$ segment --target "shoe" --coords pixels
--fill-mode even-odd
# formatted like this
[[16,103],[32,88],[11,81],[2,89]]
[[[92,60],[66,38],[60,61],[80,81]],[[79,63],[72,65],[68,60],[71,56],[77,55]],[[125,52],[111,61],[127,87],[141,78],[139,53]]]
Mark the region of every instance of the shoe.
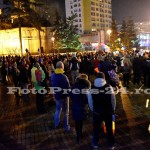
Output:
[[114,150],[116,148],[116,144],[114,144],[108,148],[110,149],[108,150]]
[[60,125],[56,126],[55,125],[54,129],[59,129],[60,127]]
[[64,131],[64,135],[66,133],[70,133],[74,131],[70,128],[71,129],[65,130]]
[[93,149],[98,149],[98,145],[97,144],[93,144],[92,142],[92,145]]

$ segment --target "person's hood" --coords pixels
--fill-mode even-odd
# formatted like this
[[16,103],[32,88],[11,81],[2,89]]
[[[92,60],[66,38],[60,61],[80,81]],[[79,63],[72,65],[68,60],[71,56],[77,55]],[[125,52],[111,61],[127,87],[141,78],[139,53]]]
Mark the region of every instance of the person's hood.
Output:
[[90,81],[82,78],[77,78],[75,84],[79,84],[86,88],[90,88],[91,86],[91,85]]
[[94,81],[94,86],[97,87],[101,87],[105,85],[106,84],[106,80],[102,78],[96,78]]

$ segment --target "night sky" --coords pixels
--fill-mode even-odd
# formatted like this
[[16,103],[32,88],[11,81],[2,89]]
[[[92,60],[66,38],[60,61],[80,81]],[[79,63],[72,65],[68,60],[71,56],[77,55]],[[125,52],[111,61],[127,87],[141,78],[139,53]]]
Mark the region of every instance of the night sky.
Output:
[[[118,23],[121,23],[123,19],[128,19],[131,15],[132,19],[136,22],[141,21],[146,21],[150,20],[150,0],[112,0],[112,9],[113,17],[116,19]],[[60,13],[63,15],[65,15],[65,8],[64,10],[65,4],[65,0],[52,0],[59,3],[61,7],[61,11],[62,10],[64,11]]]
[[132,18],[135,22],[142,21],[146,21],[150,20],[150,0],[112,0],[112,10],[113,16],[117,21],[118,22],[122,22],[123,19],[128,19],[131,15],[132,17]]

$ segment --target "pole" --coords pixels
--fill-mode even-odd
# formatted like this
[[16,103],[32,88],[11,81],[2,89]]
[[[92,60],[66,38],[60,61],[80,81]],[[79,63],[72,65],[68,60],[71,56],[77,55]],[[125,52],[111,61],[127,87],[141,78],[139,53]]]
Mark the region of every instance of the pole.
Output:
[[54,41],[53,39],[53,43],[54,55],[55,53],[54,45]]
[[38,29],[39,33],[39,51],[41,57],[41,38],[40,29]]
[[[22,37],[21,26],[20,15],[20,11],[18,14],[18,20],[19,24],[18,22],[19,28],[19,36],[20,46],[20,51],[21,49],[20,53],[22,57],[23,56],[23,52],[22,43]],[[20,9],[20,0],[18,0],[18,9]]]
[[[21,56],[23,56],[23,52],[22,43],[22,36],[21,29],[21,25],[19,25],[19,36],[20,46],[21,54],[20,52]],[[19,22],[19,24],[20,24],[20,23]]]
[[55,38],[53,37],[51,38],[52,42],[52,47],[54,51],[54,55],[55,53],[54,44]]

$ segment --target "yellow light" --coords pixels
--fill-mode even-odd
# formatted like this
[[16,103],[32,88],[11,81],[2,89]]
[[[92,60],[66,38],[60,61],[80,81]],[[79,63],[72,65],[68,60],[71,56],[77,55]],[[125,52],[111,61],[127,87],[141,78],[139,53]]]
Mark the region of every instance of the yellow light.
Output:
[[54,43],[55,38],[53,37],[51,39]]
[[108,29],[110,30],[107,30],[107,33],[110,35],[112,31],[113,30]]

